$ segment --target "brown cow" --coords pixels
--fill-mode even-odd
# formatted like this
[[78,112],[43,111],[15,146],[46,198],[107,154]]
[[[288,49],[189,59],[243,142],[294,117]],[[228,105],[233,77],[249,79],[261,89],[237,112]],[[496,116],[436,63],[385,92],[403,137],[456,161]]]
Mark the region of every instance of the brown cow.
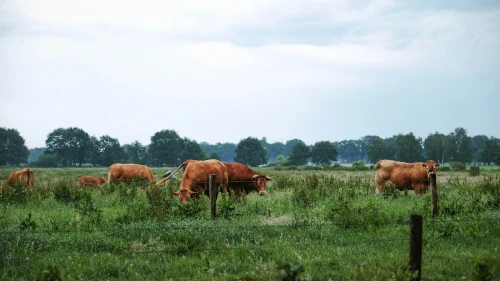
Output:
[[146,179],[150,182],[154,182],[154,176],[151,169],[147,166],[138,164],[126,164],[116,163],[109,166],[108,171],[108,183],[118,182],[121,181],[132,180],[137,177]]
[[102,184],[106,182],[107,182],[108,178],[106,177],[85,176],[78,176],[74,179],[79,181],[79,187],[83,187],[85,185],[89,186],[93,186],[99,189],[100,189]]
[[34,180],[34,175],[33,171],[29,168],[25,168],[18,171],[12,172],[8,178],[7,183],[7,185],[11,185],[15,183],[16,182],[22,182],[20,183],[25,184],[30,188],[28,189],[32,189],[33,184]]
[[431,174],[435,174],[437,168],[441,165],[429,159],[426,163],[421,162],[413,163],[407,163],[390,160],[380,160],[377,164],[375,173],[376,191],[376,195],[380,194],[382,186],[388,182],[393,184],[400,190],[408,189],[414,191],[416,195],[427,191],[430,185],[429,176]]
[[265,195],[265,188],[267,181],[273,180],[272,178],[258,173],[254,171],[244,164],[236,162],[223,162],[227,169],[228,175],[229,187],[235,191],[236,198],[240,198],[243,190],[247,194],[252,191],[257,191],[260,196]]
[[228,181],[228,175],[226,166],[218,160],[212,159],[213,160],[198,161],[188,160],[184,162],[173,172],[168,176],[157,182],[155,186],[157,186],[162,183],[171,178],[179,169],[184,168],[183,176],[181,181],[180,190],[174,193],[175,196],[179,196],[180,202],[187,203],[192,195],[200,195],[204,193],[208,195],[208,180],[210,174],[216,174],[216,184],[225,191],[227,191]]

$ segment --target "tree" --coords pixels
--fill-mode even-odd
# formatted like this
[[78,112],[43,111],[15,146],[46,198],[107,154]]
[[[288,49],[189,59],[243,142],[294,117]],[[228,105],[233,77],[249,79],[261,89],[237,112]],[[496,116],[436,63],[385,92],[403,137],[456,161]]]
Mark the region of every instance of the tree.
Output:
[[286,157],[283,155],[278,155],[275,160],[275,163],[280,166],[285,164],[286,162]]
[[149,153],[151,156],[153,165],[160,166],[164,165],[172,167],[177,166],[182,162],[180,153],[183,147],[183,142],[177,132],[173,130],[163,130],[156,133],[151,137],[151,142],[149,148]]
[[475,162],[481,162],[484,157],[484,150],[488,137],[485,135],[477,135],[473,137],[472,136],[472,141],[473,161]]
[[421,144],[422,142],[421,138],[416,138],[411,131],[410,133],[405,135],[401,134],[395,136],[395,148],[396,160],[404,162],[414,162],[421,161],[423,157],[422,156],[422,148]]
[[437,132],[429,135],[424,141],[424,148],[426,160],[432,159],[443,164],[445,160],[445,156],[447,149],[449,145],[449,141],[448,137],[443,134]]
[[235,151],[236,155],[234,160],[241,163],[246,164],[250,166],[256,166],[267,163],[267,154],[266,150],[262,147],[261,142],[256,138],[248,137],[248,138],[241,140],[238,144]]
[[29,149],[28,162],[29,163],[31,163],[36,162],[39,157],[45,153],[46,148],[32,148],[34,149]]
[[368,149],[367,156],[368,156],[368,160],[372,163],[376,163],[380,160],[385,159],[394,159],[394,152],[393,150],[385,140],[379,137],[374,137],[376,138],[373,138],[372,142]]
[[312,162],[316,164],[331,164],[332,161],[336,161],[337,159],[338,153],[336,148],[334,144],[328,141],[321,141],[314,144],[311,150],[311,154]]
[[358,145],[360,154],[364,159],[369,160],[368,155],[368,151],[371,145],[376,138],[380,139],[380,137],[372,135],[368,135],[361,137],[358,141]]
[[85,163],[90,157],[91,147],[90,136],[82,129],[74,127],[71,127],[66,129],[62,128],[58,128],[49,134],[46,140],[46,146],[49,154],[55,154],[62,160],[65,165],[70,166]]
[[285,149],[285,145],[283,143],[279,142],[274,142],[276,143],[269,144],[266,149],[268,154],[268,157],[269,161],[267,162],[272,162],[277,156],[282,155],[284,156]]
[[128,157],[128,160],[132,163],[141,164],[145,164],[146,157],[147,151],[146,153],[146,149],[139,141],[135,141],[130,144],[123,147]]
[[184,138],[183,143],[183,148],[180,155],[181,162],[182,162],[189,159],[200,160],[205,160],[207,157],[204,151],[203,151],[201,147],[196,141],[188,139],[189,138]]
[[220,156],[220,161],[229,162],[230,162],[234,161],[235,155],[236,144],[230,143],[221,143],[219,142],[214,145],[209,144],[205,142],[201,142],[200,144],[204,152],[208,155],[212,153],[216,153]]
[[472,140],[468,135],[467,137],[467,132],[464,128],[458,127],[455,131],[449,134],[450,142],[450,153],[453,157],[452,161],[457,161],[465,164],[466,163],[471,162],[473,157]]
[[303,143],[303,141],[299,139],[291,139],[293,140],[288,140],[284,145],[283,149],[282,154],[286,157],[290,156],[293,149],[297,143]]
[[363,158],[364,154],[363,152],[362,154],[360,147],[361,143],[357,140],[344,140],[338,143],[338,152],[340,156],[341,159],[345,159],[349,162],[357,161]]
[[209,156],[208,158],[211,159],[215,159],[220,161],[220,157],[219,156],[216,152],[212,152]]
[[483,151],[483,158],[482,160],[489,165],[492,161],[493,162],[497,165],[499,165],[500,163],[500,140],[496,138],[492,137],[485,142],[485,147]]
[[42,154],[44,155],[40,155],[34,163],[35,166],[40,167],[57,167],[60,162],[60,159],[54,154]]
[[120,145],[118,139],[110,137],[109,135],[104,135],[99,139],[98,150],[100,155],[99,158],[99,164],[105,166],[109,166],[115,163],[124,162],[126,159],[126,154],[124,150]]
[[288,165],[304,165],[308,162],[307,161],[310,156],[310,149],[304,142],[300,141],[298,141],[293,148],[290,155],[288,159]]
[[0,165],[18,165],[22,163],[26,163],[29,153],[29,151],[25,144],[25,140],[16,129],[8,129],[0,127]]

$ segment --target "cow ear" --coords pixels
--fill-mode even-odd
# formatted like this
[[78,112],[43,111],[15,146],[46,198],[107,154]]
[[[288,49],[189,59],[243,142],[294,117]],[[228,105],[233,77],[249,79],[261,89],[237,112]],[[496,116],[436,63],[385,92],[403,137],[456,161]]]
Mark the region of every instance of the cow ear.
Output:
[[435,166],[436,168],[440,166],[440,164],[438,162]]
[[272,180],[272,178],[268,176],[266,176],[266,181],[268,181]]
[[178,191],[179,192],[174,192],[173,195],[175,196],[179,196],[180,192]]
[[252,176],[252,180],[254,180],[258,178],[260,176],[256,174],[257,175]]
[[426,167],[426,163],[422,163],[422,166],[425,167]]

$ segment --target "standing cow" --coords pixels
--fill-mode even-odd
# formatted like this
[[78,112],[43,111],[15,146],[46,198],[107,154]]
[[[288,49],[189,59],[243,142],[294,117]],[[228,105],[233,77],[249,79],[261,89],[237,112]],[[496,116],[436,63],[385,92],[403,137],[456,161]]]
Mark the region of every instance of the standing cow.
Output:
[[179,191],[175,192],[174,195],[179,197],[179,201],[183,203],[187,203],[192,195],[196,195],[198,196],[204,193],[208,195],[208,182],[210,174],[215,174],[216,184],[220,188],[221,186],[224,191],[227,191],[228,181],[228,175],[226,166],[220,161],[212,159],[212,160],[199,161],[193,160],[188,160],[184,162],[173,172],[168,176],[157,182],[155,187],[171,178],[176,172],[184,167],[184,171]]
[[262,175],[254,171],[244,164],[236,162],[223,162],[227,169],[228,173],[229,188],[233,189],[235,193],[236,198],[239,199],[243,191],[247,194],[252,191],[257,191],[260,196],[265,195],[266,191],[265,190],[266,183],[273,179],[268,176]]
[[122,181],[132,180],[137,177],[146,179],[150,182],[154,182],[154,176],[151,169],[147,166],[138,164],[126,164],[116,163],[109,166],[108,171],[108,183],[112,183]]
[[11,173],[7,181],[7,185],[12,185],[16,182],[21,182],[19,183],[26,184],[31,190],[34,182],[34,173],[30,168],[26,168]]
[[377,164],[375,173],[376,191],[376,195],[380,194],[382,186],[387,183],[392,183],[400,190],[408,189],[414,191],[416,195],[426,192],[429,188],[430,183],[429,176],[431,174],[435,174],[437,168],[441,165],[429,159],[427,162],[407,163],[390,160],[380,160]]
[[93,186],[99,189],[100,189],[102,184],[106,182],[107,182],[108,178],[106,177],[85,176],[78,176],[74,179],[79,181],[79,187],[82,187],[86,185],[89,186]]

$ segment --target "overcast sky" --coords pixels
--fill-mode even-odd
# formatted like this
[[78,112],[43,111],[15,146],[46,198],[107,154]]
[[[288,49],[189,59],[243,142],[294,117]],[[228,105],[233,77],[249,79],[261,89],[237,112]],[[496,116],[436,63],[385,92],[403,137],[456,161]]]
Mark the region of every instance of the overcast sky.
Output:
[[125,144],[137,140],[146,145],[154,133],[164,129],[176,130],[180,136],[203,142],[237,142],[247,137],[267,138],[270,143],[298,138],[309,144],[324,140],[337,141],[371,135],[384,137],[411,132],[422,138],[433,132],[449,133],[457,127],[464,127],[470,136],[481,134],[500,137],[500,0],[480,1],[302,0],[227,0],[197,1],[147,0],[135,1],[113,0],[0,0],[0,127],[18,129],[29,148],[45,146],[46,136],[56,128],[78,127],[97,137],[107,134]]

